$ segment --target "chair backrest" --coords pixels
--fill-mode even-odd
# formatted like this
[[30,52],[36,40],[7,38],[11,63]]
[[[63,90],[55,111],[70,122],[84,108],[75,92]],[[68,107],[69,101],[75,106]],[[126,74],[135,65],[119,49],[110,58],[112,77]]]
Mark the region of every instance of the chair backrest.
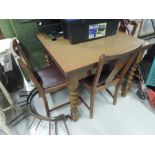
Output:
[[12,42],[12,47],[14,51],[16,54],[17,55],[31,68],[32,70],[32,68],[28,60],[28,59],[25,54],[23,50],[21,45],[18,43],[16,39],[15,38]]
[[40,81],[39,81],[37,76],[36,78],[35,72],[25,63],[24,62],[21,58],[17,58],[19,59],[17,60],[21,68],[25,71],[26,71],[26,72],[28,76],[33,82],[38,90],[40,94],[44,93],[44,91],[41,85],[40,86]]
[[119,31],[123,32],[127,32],[129,35],[134,36],[135,33],[138,25],[135,21],[125,20],[121,20],[120,24]]
[[115,62],[110,73],[109,74],[106,78],[104,86],[105,85],[111,83],[115,78],[118,74],[119,72],[119,77],[120,81],[119,82],[121,83],[124,77],[132,63],[134,63],[134,62],[137,57],[140,51],[141,52],[143,51],[142,46],[141,46],[136,49],[130,52],[122,54],[111,56],[106,56],[104,55],[100,56],[97,69],[93,82],[93,90],[95,90],[99,82],[100,77],[103,69],[104,65],[109,63],[111,62]]

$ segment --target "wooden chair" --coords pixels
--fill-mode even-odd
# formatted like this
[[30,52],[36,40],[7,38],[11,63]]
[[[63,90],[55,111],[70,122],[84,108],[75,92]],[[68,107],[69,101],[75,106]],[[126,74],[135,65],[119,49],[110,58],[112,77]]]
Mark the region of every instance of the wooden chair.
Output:
[[[37,90],[37,94],[38,92],[41,98],[42,97],[44,104],[47,116],[39,116],[41,115],[34,113],[31,109],[31,114],[41,120],[48,120],[50,123],[51,118],[52,118],[50,114],[53,111],[64,106],[68,105],[69,103],[70,102],[65,103],[50,109],[48,103],[48,101],[46,97],[46,93],[53,93],[65,88],[67,85],[66,80],[62,73],[61,72],[57,67],[56,65],[52,64],[52,68],[51,66],[49,66],[37,72],[34,72],[26,63],[25,64],[21,58],[18,58],[18,62],[22,69],[25,70],[30,79],[32,80],[36,87],[37,88],[32,91],[33,92]],[[49,129],[49,134],[51,130],[50,131],[50,126]],[[31,95],[30,93],[29,97]],[[33,93],[32,94],[33,96]]]
[[13,51],[14,51],[16,55],[14,56],[20,56],[24,62],[28,65],[30,65],[28,66],[32,68],[28,60],[28,59],[23,51],[22,47],[19,42],[18,43],[16,39],[13,39],[12,41],[12,45]]
[[18,61],[18,62],[22,69],[26,72],[28,76],[33,82],[38,90],[40,95],[43,99],[45,104],[46,110],[49,116],[49,111],[50,111],[47,104],[47,100],[45,96],[45,93],[50,93],[55,92],[64,88],[67,86],[66,79],[63,75],[62,73],[56,65],[56,64],[53,63],[53,64],[46,67],[38,71],[37,72],[33,70],[33,69],[29,63],[29,62],[23,51],[22,47],[20,45],[17,41],[18,40],[13,40],[13,49],[15,53],[19,56]]
[[[36,89],[37,91],[37,95],[39,92],[40,97],[42,97],[45,106],[46,114],[48,116],[41,116],[33,111],[33,109],[29,107],[29,111],[34,117],[39,119],[42,120],[47,120],[51,122],[51,120],[55,120],[56,118],[51,119],[50,112],[67,105],[69,104],[69,102],[62,104],[51,109],[49,108],[48,101],[46,97],[46,93],[53,93],[65,88],[67,87],[66,79],[63,75],[61,71],[59,69],[54,63],[38,71],[34,71],[29,62],[22,48],[18,42],[16,41],[18,40],[13,40],[12,45],[13,51],[15,52],[17,59],[19,65],[23,71],[27,74],[28,78],[32,80],[36,88],[31,91],[27,98],[27,103],[31,103],[29,100],[30,97],[32,99],[36,95]],[[49,134],[50,132],[50,127],[49,129]],[[34,94],[35,92],[35,95]]]
[[[88,90],[90,91],[90,105],[89,107],[80,95],[80,98],[88,109],[89,109],[90,113],[90,118],[93,118],[93,111],[94,105],[95,93],[99,92],[103,90],[106,90],[110,95],[113,99],[113,103],[115,106],[117,99],[118,91],[124,77],[131,64],[132,64],[138,55],[138,54],[141,50],[141,47],[140,47],[135,50],[130,52],[119,55],[110,56],[106,56],[104,55],[100,56],[96,72],[96,74],[82,80],[81,79],[81,84]],[[113,64],[111,71],[105,70],[107,69],[103,70],[103,69],[106,64],[111,63],[112,61],[114,65]],[[116,84],[114,95],[112,94],[108,88],[109,87]]]
[[[17,58],[18,59],[19,56],[32,70],[32,68],[30,64],[26,55],[25,54],[21,45],[18,41],[19,40],[13,39],[11,45],[12,53],[15,58],[18,64]],[[25,72],[22,68],[20,68],[22,73],[23,73],[24,77],[25,77],[26,81],[30,82],[30,80],[26,73]]]
[[[123,19],[125,20],[121,20],[120,24],[119,31],[123,32],[127,32],[129,35],[134,36],[135,33],[138,25],[135,21],[131,21],[126,19],[127,20]],[[131,28],[132,29],[129,28],[130,26]]]
[[[53,64],[51,68],[51,66],[49,66],[37,72],[35,72],[26,64],[25,64],[21,58],[18,58],[18,62],[21,67],[27,72],[27,74],[31,80],[32,80],[36,87],[39,93],[39,94],[43,99],[46,111],[46,113],[48,117],[50,116],[50,112],[59,108],[63,106],[62,105],[58,106],[51,109],[50,109],[48,105],[48,101],[45,94],[48,93],[53,93],[65,88],[67,85],[66,80],[62,73],[61,72],[57,67],[57,66]],[[64,104],[63,104],[64,106],[70,103],[68,102]]]

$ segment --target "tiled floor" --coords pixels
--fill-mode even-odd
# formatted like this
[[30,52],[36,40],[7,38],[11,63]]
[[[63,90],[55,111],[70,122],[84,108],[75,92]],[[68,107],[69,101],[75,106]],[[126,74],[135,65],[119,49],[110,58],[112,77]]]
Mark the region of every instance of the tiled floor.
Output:
[[[79,121],[75,123],[68,120],[67,122],[71,135],[88,135],[111,134],[111,135],[115,134],[119,135],[124,134],[155,134],[155,113],[149,109],[142,103],[139,100],[135,94],[137,90],[133,89],[124,99],[119,93],[117,105],[113,107],[111,98],[104,90],[102,93],[98,93],[95,100],[94,119],[89,119],[89,115],[88,111],[82,103],[78,108],[80,115]],[[29,130],[30,125],[33,120],[33,116],[29,116],[21,121],[13,127],[14,122],[10,126],[13,134],[18,135],[43,135],[48,135],[48,123],[43,121],[42,121],[36,131],[36,128],[39,120],[35,120],[35,121]],[[69,100],[68,93],[67,89],[66,89],[52,95],[47,95],[51,107],[53,104],[65,102]],[[37,103],[37,108],[43,115],[44,111],[41,104],[41,100],[38,95],[33,102]],[[66,131],[62,122],[58,123],[58,130],[60,135],[62,134],[66,134]],[[69,114],[69,107],[66,107],[51,114],[56,115],[62,113]],[[89,93],[85,90],[81,88],[80,92],[87,102],[89,102]],[[6,113],[8,121],[12,120],[15,116],[15,112],[13,110]],[[19,98],[19,92],[12,94],[14,99],[18,102],[24,100],[24,98]],[[52,128],[52,134],[54,134],[54,128]],[[1,130],[0,134],[5,134]],[[29,86],[25,88],[31,89]]]

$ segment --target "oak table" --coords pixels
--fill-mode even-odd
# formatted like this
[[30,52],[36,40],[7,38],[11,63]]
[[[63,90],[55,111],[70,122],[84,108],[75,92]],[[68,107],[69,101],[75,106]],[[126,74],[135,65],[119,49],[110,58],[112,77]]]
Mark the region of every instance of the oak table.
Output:
[[117,32],[117,34],[112,36],[107,37],[91,41],[72,45],[70,44],[69,40],[62,38],[64,37],[59,37],[56,41],[52,41],[46,34],[42,33],[37,33],[37,37],[43,45],[47,51],[49,55],[61,70],[66,77],[68,82],[68,87],[69,91],[70,99],[71,114],[74,121],[78,121],[79,114],[77,109],[78,101],[78,92],[79,80],[88,76],[95,73],[96,67],[98,61],[100,56],[103,54],[108,56],[115,55],[128,52],[134,50],[140,46],[144,43],[143,40],[130,36],[120,32]]

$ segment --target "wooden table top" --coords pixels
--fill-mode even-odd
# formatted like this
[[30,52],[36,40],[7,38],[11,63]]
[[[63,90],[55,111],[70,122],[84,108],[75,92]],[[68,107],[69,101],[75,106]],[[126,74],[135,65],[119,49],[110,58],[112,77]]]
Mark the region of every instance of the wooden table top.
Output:
[[40,33],[37,34],[37,37],[43,45],[48,51],[51,56],[53,57],[56,62],[61,68],[64,73],[67,74],[74,71],[79,69],[93,64],[97,62],[98,62],[99,58],[102,54],[109,56],[124,53],[131,51],[137,48],[143,44],[144,42],[143,40],[130,36],[120,32],[117,32],[117,34],[112,36],[107,37],[95,40],[77,44],[71,45],[68,39],[64,39],[63,37],[59,37],[56,41],[52,41],[46,34]]

